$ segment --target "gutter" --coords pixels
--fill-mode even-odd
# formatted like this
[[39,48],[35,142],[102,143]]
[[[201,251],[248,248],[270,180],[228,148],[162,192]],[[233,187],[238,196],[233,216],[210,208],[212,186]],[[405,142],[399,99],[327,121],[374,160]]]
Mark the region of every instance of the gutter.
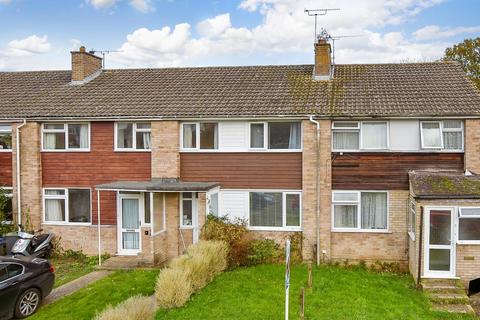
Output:
[[309,120],[310,122],[316,125],[316,166],[315,170],[316,176],[316,214],[315,218],[316,224],[316,260],[317,266],[320,265],[320,171],[319,173],[320,167],[320,123],[312,118],[315,116],[310,115]]
[[26,125],[26,119],[23,119],[23,123],[20,125],[16,127],[16,172],[17,194],[17,215],[18,227],[19,231],[21,231],[20,226],[22,221],[21,206],[21,188],[20,167],[21,169],[20,162],[20,128],[21,128]]

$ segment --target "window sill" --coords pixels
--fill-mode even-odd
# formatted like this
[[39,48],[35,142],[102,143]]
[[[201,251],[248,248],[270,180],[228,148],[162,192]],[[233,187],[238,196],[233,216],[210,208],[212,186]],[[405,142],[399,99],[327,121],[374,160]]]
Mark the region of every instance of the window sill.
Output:
[[246,229],[253,231],[270,231],[289,232],[300,232],[302,231],[301,227],[254,227],[250,226]]
[[6,152],[12,153],[12,149],[0,149],[0,152],[3,152],[8,153]]
[[180,152],[183,153],[298,153],[302,152],[302,149],[237,149],[239,150],[232,149],[228,150],[210,149],[181,149]]
[[457,245],[480,245],[480,240],[458,240],[457,243]]
[[65,222],[51,222],[45,221],[41,224],[45,225],[58,226],[90,226],[93,224],[89,222],[87,223],[83,223]]
[[151,149],[114,149],[114,152],[151,152]]
[[180,226],[180,229],[183,230],[192,230],[195,228],[192,226]]
[[331,232],[336,233],[363,233],[382,234],[392,234],[392,232],[388,230],[380,230],[362,229],[332,229]]
[[408,234],[411,240],[414,241],[415,241],[415,234],[414,233],[409,231]]
[[464,150],[457,150],[437,149],[423,149],[407,150],[385,149],[366,149],[342,150],[332,149],[331,152],[334,153],[464,153]]
[[50,149],[44,150],[42,149],[41,152],[44,153],[84,153],[91,152],[91,150],[89,149],[77,149],[73,150],[71,149],[67,149],[49,150]]

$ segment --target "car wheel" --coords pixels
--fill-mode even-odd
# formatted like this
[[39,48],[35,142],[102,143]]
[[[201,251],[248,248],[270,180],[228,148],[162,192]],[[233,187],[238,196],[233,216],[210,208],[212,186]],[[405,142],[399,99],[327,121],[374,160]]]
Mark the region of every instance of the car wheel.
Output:
[[41,294],[39,290],[34,288],[30,288],[22,293],[19,297],[16,304],[15,309],[15,317],[21,319],[25,318],[35,313],[39,306],[41,302]]

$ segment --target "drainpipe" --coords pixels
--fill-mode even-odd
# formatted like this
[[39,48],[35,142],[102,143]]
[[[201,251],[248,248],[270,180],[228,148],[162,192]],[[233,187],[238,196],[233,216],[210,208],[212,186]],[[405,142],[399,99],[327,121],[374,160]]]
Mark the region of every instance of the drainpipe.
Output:
[[316,167],[315,171],[316,175],[316,215],[315,219],[316,223],[316,260],[317,266],[320,265],[320,171],[319,173],[320,167],[320,124],[318,121],[314,120],[312,114],[309,118],[310,122],[314,123],[316,126]]
[[21,194],[20,167],[21,169],[20,162],[20,128],[21,128],[26,125],[26,119],[23,119],[23,123],[20,125],[16,127],[16,172],[17,194],[17,218],[18,230],[21,231],[20,226],[22,221],[21,208]]

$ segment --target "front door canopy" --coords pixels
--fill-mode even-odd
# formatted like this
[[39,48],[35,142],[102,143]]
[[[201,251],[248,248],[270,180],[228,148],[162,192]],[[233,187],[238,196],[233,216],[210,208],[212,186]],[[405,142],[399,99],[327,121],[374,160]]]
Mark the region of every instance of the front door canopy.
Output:
[[187,182],[174,178],[153,178],[149,181],[119,181],[102,184],[96,186],[96,190],[109,191],[127,191],[150,192],[206,192],[220,186],[220,184],[216,182]]

